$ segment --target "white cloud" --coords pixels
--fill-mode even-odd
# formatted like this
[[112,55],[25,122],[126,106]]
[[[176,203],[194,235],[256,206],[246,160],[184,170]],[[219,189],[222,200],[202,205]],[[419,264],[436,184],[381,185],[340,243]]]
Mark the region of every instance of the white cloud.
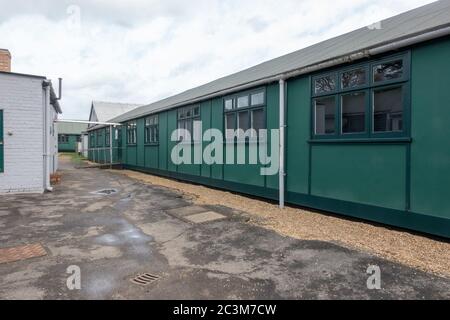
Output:
[[[64,77],[64,97],[62,103],[65,118],[87,118],[91,99],[149,103],[190,88],[337,35],[338,35],[433,1],[427,0],[400,0],[393,2],[378,0],[286,0],[282,1],[252,0],[243,1],[233,0],[162,1],[128,0],[35,1],[33,6],[28,0],[0,0],[0,47],[11,49],[13,57],[13,71],[44,75],[54,79]],[[75,11],[66,12],[72,3],[80,7],[81,23],[77,29]]]

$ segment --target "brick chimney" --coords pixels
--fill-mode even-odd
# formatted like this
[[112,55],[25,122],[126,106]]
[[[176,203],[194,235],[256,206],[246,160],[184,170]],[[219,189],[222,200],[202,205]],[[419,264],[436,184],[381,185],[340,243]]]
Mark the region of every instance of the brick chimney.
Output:
[[11,54],[10,54],[9,50],[4,49],[0,49],[0,71],[5,72],[11,72]]

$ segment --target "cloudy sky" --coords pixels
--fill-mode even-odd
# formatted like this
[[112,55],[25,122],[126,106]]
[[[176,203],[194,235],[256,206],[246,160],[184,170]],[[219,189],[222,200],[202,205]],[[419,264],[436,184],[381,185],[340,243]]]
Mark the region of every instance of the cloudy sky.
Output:
[[43,75],[53,79],[64,78],[63,119],[87,119],[89,115],[90,101],[95,100],[140,103],[149,103],[290,52],[431,2],[434,0],[271,0],[97,0],[0,0],[0,48],[8,48],[13,56],[13,72]]

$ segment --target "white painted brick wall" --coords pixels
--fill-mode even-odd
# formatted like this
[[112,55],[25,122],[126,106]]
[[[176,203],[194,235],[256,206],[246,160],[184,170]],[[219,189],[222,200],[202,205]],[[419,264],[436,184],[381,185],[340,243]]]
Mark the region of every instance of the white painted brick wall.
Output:
[[0,74],[0,109],[3,110],[4,126],[4,172],[0,174],[0,193],[17,192],[43,192],[44,179],[43,174],[44,170],[43,153],[43,96],[44,92],[42,86],[43,79],[26,77],[9,74]]

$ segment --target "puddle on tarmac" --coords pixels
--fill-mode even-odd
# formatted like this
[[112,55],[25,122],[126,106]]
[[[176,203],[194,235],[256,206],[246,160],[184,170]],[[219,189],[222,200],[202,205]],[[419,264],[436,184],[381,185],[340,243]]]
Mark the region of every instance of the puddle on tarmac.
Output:
[[97,274],[93,276],[87,282],[87,288],[86,288],[89,296],[96,299],[103,298],[111,292],[114,288],[116,281],[115,277],[110,276],[106,276],[102,274]]
[[121,245],[123,243],[120,238],[112,234],[106,234],[101,236],[100,236],[95,239],[95,242],[99,244],[113,246]]
[[119,227],[117,231],[113,233],[105,234],[94,238],[95,243],[103,245],[112,246],[125,246],[124,250],[131,249],[135,253],[141,255],[150,255],[151,250],[148,244],[149,242],[153,242],[154,238],[150,236],[145,234],[138,228],[131,224],[125,220],[119,220]]

